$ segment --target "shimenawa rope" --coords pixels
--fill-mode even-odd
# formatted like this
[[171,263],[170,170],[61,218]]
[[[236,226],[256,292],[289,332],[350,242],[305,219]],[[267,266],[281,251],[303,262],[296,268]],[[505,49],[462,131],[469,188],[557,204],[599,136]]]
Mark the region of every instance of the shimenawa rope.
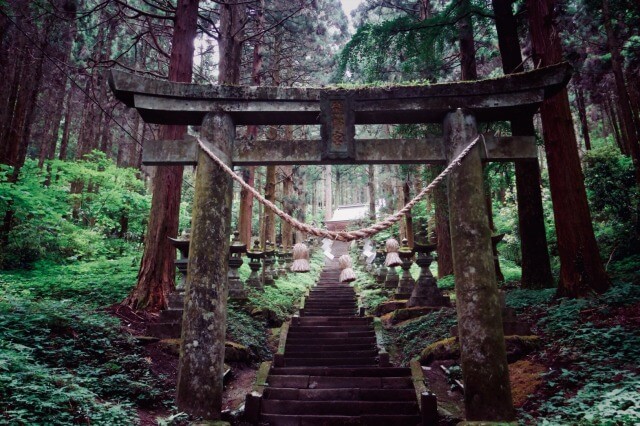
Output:
[[198,144],[203,151],[228,174],[244,188],[250,192],[264,205],[270,209],[277,215],[299,231],[319,237],[323,237],[346,242],[370,237],[390,227],[397,222],[408,213],[410,209],[448,175],[456,166],[460,165],[463,158],[467,155],[480,139],[484,140],[483,134],[479,134],[465,149],[461,151],[458,155],[435,179],[400,210],[382,221],[365,228],[353,231],[331,231],[322,229],[300,222],[280,209],[274,204],[262,196],[259,192],[249,185],[236,173],[213,153],[199,137],[197,137]]

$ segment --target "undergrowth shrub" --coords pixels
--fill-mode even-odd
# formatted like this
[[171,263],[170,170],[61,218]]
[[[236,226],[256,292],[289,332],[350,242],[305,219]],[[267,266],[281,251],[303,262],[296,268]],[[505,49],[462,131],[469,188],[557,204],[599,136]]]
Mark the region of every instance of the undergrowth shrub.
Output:
[[396,338],[396,344],[401,355],[402,364],[406,364],[412,359],[419,355],[422,350],[428,345],[448,337],[450,337],[450,329],[457,323],[455,310],[445,308],[430,313],[413,320],[407,321],[396,326],[392,331]]
[[40,424],[44,421],[48,424],[90,423],[99,424],[133,424],[136,416],[133,406],[157,406],[170,397],[170,393],[150,371],[149,366],[133,338],[121,332],[119,321],[105,314],[93,311],[66,300],[57,301],[48,299],[36,301],[28,298],[28,291],[14,293],[5,291],[0,302],[0,406],[4,417],[10,423]]
[[254,357],[262,360],[271,358],[271,354],[267,345],[267,329],[265,323],[253,317],[239,306],[231,301],[228,306],[227,317],[227,339],[245,346],[249,349]]
[[601,296],[588,299],[561,299],[549,306],[545,316],[539,321],[538,326],[547,336],[548,346],[542,355],[553,368],[546,375],[541,392],[549,397],[537,401],[535,407],[522,413],[524,420],[538,424],[636,424],[640,410],[640,378],[636,360],[640,359],[640,332],[637,328],[617,322],[613,310],[640,303],[640,286],[617,281],[608,292]]
[[139,264],[139,260],[137,256],[126,256],[113,260],[104,259],[88,262],[76,262],[71,264],[61,265],[43,261],[36,264],[34,270],[10,271],[0,271],[0,291],[4,292],[11,291],[32,298],[67,299],[93,307],[103,307],[119,302],[124,299],[135,283]]

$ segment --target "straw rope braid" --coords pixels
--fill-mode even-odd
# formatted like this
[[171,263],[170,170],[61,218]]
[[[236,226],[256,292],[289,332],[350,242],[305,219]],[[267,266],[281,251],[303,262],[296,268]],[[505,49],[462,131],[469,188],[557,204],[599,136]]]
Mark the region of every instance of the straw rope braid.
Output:
[[411,209],[418,202],[447,176],[456,166],[460,165],[463,158],[467,155],[480,139],[484,141],[484,137],[480,133],[435,179],[400,210],[382,221],[365,228],[353,231],[331,231],[322,229],[300,222],[280,209],[274,204],[262,196],[259,192],[249,185],[235,172],[212,152],[198,136],[197,139],[199,146],[207,155],[244,188],[253,194],[258,200],[261,203],[270,209],[277,215],[297,230],[319,237],[323,237],[346,242],[370,237],[390,227],[397,222],[408,213]]

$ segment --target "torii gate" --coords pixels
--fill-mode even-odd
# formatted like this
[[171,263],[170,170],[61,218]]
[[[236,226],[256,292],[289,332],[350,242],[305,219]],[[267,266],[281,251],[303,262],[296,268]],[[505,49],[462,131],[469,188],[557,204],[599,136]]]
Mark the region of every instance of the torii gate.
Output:
[[[446,164],[458,155],[477,134],[476,121],[505,121],[534,114],[543,100],[563,88],[570,79],[571,69],[566,63],[487,80],[416,86],[367,87],[350,89],[214,86],[177,83],[142,77],[119,71],[111,71],[109,83],[117,99],[137,110],[147,123],[201,126],[199,139],[228,165],[415,163]],[[468,420],[508,419],[513,414],[500,308],[482,180],[482,161],[511,161],[538,157],[534,140],[532,136],[486,137],[485,149],[476,146],[449,176],[449,206],[462,368],[465,387],[465,403]],[[143,162],[148,165],[198,164],[192,219],[192,232],[185,299],[177,392],[179,410],[208,419],[219,419],[221,408],[227,293],[227,263],[230,235],[232,188],[231,179],[198,145],[193,137],[180,141],[148,141],[144,143]],[[294,125],[321,125],[322,141],[240,141],[235,138],[235,125]],[[443,123],[443,138],[356,140],[355,126],[363,124],[414,124]]]

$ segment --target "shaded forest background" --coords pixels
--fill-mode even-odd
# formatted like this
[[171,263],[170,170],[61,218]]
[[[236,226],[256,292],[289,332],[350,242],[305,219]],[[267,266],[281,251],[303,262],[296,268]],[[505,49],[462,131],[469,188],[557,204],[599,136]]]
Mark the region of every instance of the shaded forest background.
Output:
[[[559,210],[569,224],[583,213],[560,208],[550,191],[549,143],[543,139],[543,119],[538,114],[531,123],[495,123],[480,130],[505,135],[534,129],[540,146],[537,164],[490,163],[485,166],[485,192],[494,234],[506,234],[499,246],[503,283],[514,288],[537,289],[559,286],[561,296],[587,296],[607,290],[611,276],[620,301],[636,291],[617,283],[637,283],[640,264],[640,3],[629,0],[506,1],[444,0],[364,0],[348,20],[337,0],[199,1],[191,80],[196,83],[285,86],[426,83],[489,78],[539,67],[542,59],[531,30],[531,10],[551,9],[565,59],[575,70],[567,91],[576,141],[568,140],[579,156],[579,170],[565,186],[585,186],[589,209],[586,213],[597,244],[595,258],[587,257],[585,270],[597,263],[605,278],[583,289],[563,277],[563,270],[583,261],[579,246],[572,261],[561,265],[562,233],[557,232]],[[121,69],[156,78],[170,78],[176,2],[160,0],[36,0],[0,1],[0,268],[1,308],[22,315],[7,320],[2,365],[49,365],[52,360],[19,347],[30,345],[14,336],[39,327],[52,327],[57,339],[75,333],[119,342],[117,376],[101,390],[89,375],[75,384],[77,392],[135,395],[129,383],[139,383],[148,402],[166,398],[148,371],[136,369],[114,321],[94,309],[122,302],[134,309],[155,311],[166,307],[166,294],[174,287],[174,251],[165,241],[190,227],[194,169],[175,170],[173,196],[176,223],[171,232],[151,238],[159,210],[152,200],[161,200],[158,169],[141,165],[143,141],[161,138],[162,127],[145,124],[134,110],[127,110],[111,96],[106,79],[108,69]],[[398,209],[440,172],[434,166],[366,166],[310,166],[248,167],[240,170],[245,179],[299,220],[320,225],[339,204],[368,203],[370,216],[359,225],[366,225]],[[409,220],[377,236],[379,243],[390,236],[412,238],[414,232],[425,229],[438,247],[438,274],[444,287],[452,285],[445,189],[441,188],[414,209]],[[278,221],[236,186],[233,220],[245,242],[255,239],[276,241],[286,246],[305,238]],[[315,127],[239,127],[238,136],[244,139],[315,139],[320,131]],[[418,137],[441,132],[429,126],[361,126],[359,137]],[[158,275],[142,273],[154,250],[166,252]],[[122,414],[117,404],[100,412],[112,423]],[[99,344],[93,344],[71,364],[95,357]],[[263,330],[238,312],[236,320],[247,327]],[[30,404],[36,404],[40,390],[31,396],[21,395]],[[543,290],[546,304],[555,290]],[[592,232],[581,223],[577,233]],[[529,297],[526,304],[542,300]]]

